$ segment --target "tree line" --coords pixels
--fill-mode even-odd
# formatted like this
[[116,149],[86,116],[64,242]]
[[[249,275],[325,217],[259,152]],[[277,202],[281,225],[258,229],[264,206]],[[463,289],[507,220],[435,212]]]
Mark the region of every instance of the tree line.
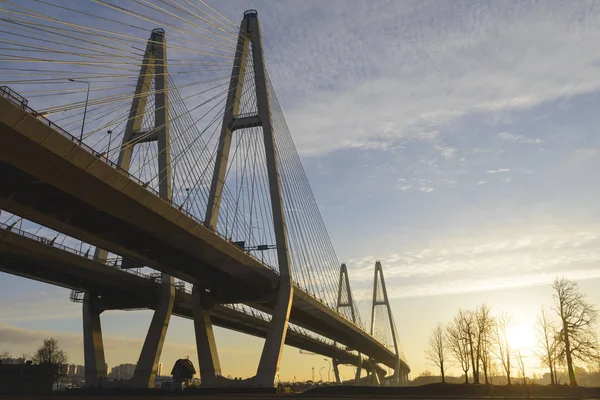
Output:
[[[465,383],[469,383],[469,371],[474,384],[491,383],[492,366],[497,365],[502,369],[510,386],[516,371],[526,384],[525,364],[520,350],[511,348],[509,333],[512,321],[509,313],[492,316],[490,307],[484,304],[473,310],[460,310],[448,324],[438,323],[432,330],[426,346],[425,354],[427,359],[435,364],[440,371],[442,382],[446,382],[446,371],[452,366],[460,367],[465,377]],[[554,305],[551,310],[541,309],[536,322],[537,345],[534,351],[543,366],[549,369],[551,384],[558,384],[558,368],[566,368],[570,385],[576,386],[575,363],[593,364],[598,365],[600,361],[596,331],[598,319],[598,309],[589,303],[576,282],[563,278],[556,278],[552,285]]]

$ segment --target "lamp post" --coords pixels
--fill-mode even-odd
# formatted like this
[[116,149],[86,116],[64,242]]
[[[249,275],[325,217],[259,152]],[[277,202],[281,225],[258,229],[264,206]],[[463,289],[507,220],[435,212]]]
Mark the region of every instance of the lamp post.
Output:
[[79,141],[80,145],[82,143],[84,128],[89,98],[90,86],[89,82],[80,80],[76,80],[71,78],[67,79],[72,82],[83,83],[87,84],[88,89],[87,90],[86,100],[82,125]]
[[106,157],[107,161],[109,159],[109,155],[111,144],[112,130],[108,130],[107,132],[109,136],[109,140],[108,147],[106,153]]
[[322,377],[322,373],[321,371],[326,367],[321,367],[319,370],[320,381],[321,383],[323,379]]
[[327,375],[328,379],[328,382],[331,382],[330,376],[332,365],[330,360],[326,358],[324,360],[329,363],[328,376]]

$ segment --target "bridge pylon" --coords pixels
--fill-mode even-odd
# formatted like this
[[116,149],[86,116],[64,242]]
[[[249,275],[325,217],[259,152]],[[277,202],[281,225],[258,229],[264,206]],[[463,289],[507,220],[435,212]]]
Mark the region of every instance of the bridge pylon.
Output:
[[[216,230],[224,185],[227,177],[227,170],[233,134],[235,130],[250,127],[262,127],[267,174],[279,273],[279,283],[276,293],[275,307],[255,377],[248,380],[247,384],[258,387],[273,387],[279,370],[279,365],[285,340],[292,303],[293,287],[291,277],[290,258],[283,203],[278,159],[271,113],[271,106],[268,89],[259,19],[257,10],[248,10],[244,14],[240,27],[232,71],[219,140],[205,220],[205,225],[210,229]],[[202,323],[195,323],[197,342],[205,344],[198,346],[198,357],[207,363],[204,368],[201,361],[200,379],[204,380],[203,374],[208,375],[210,381],[219,369],[217,365],[218,359],[214,353],[214,338],[208,330],[212,330],[209,319],[204,319]],[[254,83],[257,111],[239,115],[244,83]],[[248,59],[251,53],[254,82],[244,82],[247,78]],[[203,313],[197,313],[200,319]]]
[[[370,333],[373,337],[375,334],[376,311],[378,306],[384,306],[387,315],[396,358],[396,364],[392,378],[391,385],[400,385],[406,383],[408,379],[408,373],[402,363],[399,341],[396,327],[393,316],[383,273],[383,269],[381,264],[378,260],[375,265],[374,276],[373,291],[371,320]],[[380,292],[381,289],[382,299],[377,295],[381,293]]]
[[[157,142],[158,180],[159,196],[170,201],[172,196],[171,157],[169,126],[167,56],[167,44],[164,29],[158,28],[153,30],[148,40],[120,149],[117,163],[120,168],[130,171],[134,147],[139,143]],[[161,273],[161,287],[159,291],[154,313],[137,364],[134,375],[128,383],[130,387],[150,388],[154,387],[154,382],[175,298],[174,280],[171,276]],[[95,338],[84,348],[86,362],[96,360],[95,364],[104,359],[101,337],[99,315],[90,307],[84,306],[84,337]],[[142,123],[147,112],[147,105],[151,93],[154,93],[154,128],[147,132],[142,132]],[[92,368],[89,375],[90,383],[97,384],[103,373],[97,368]],[[106,259],[108,254],[106,250],[95,248],[95,259]],[[126,268],[131,262],[124,257],[122,267]],[[88,369],[86,364],[86,385],[88,381]],[[154,82],[154,91],[151,87]],[[90,320],[94,323],[85,323]]]
[[[351,318],[352,322],[356,324],[357,322],[355,305],[350,285],[347,267],[345,263],[342,263],[340,267],[340,272],[338,286],[338,291],[336,307],[336,311],[339,313],[342,308],[350,308]],[[358,384],[360,380],[362,368],[362,356],[359,352],[359,361],[355,376],[355,384]],[[335,367],[336,378],[339,382],[339,373],[336,359],[333,363]]]

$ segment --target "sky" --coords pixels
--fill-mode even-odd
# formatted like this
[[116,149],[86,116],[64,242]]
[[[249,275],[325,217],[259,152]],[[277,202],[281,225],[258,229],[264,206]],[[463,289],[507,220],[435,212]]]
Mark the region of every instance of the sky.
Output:
[[[486,302],[495,314],[510,311],[517,323],[531,330],[541,305],[552,306],[551,282],[557,275],[577,280],[593,304],[600,305],[600,295],[595,289],[600,281],[600,215],[596,201],[600,192],[596,170],[600,167],[600,138],[596,132],[600,117],[600,51],[595,40],[600,33],[600,2],[494,1],[254,1],[208,2],[236,23],[246,8],[257,8],[261,22],[267,67],[339,259],[347,263],[356,298],[366,305],[376,259],[381,261],[403,350],[415,376],[434,367],[424,359],[425,339],[437,321],[448,322],[459,308],[470,309]],[[13,354],[33,350],[43,338],[53,334],[65,346],[73,362],[82,363],[80,305],[68,302],[68,291],[2,274],[0,278],[0,349],[7,347]],[[106,312],[102,320],[109,365],[135,361],[151,316],[150,312]],[[225,376],[252,376],[257,364],[262,340],[218,329],[217,339]],[[171,322],[162,359],[167,366],[185,354],[195,361],[192,322],[174,318]],[[311,379],[312,368],[326,372],[329,367],[323,357],[302,354],[286,346],[281,367],[281,379]],[[538,363],[530,354],[529,366],[538,373]]]

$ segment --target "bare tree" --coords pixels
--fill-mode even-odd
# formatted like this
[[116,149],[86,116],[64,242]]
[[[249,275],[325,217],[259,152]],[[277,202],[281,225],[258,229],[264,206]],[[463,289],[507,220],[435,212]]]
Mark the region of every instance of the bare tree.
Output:
[[[481,365],[484,375],[485,384],[489,384],[489,372],[491,361],[492,336],[494,328],[495,322],[491,315],[490,307],[484,304],[477,308],[475,313],[477,338],[476,345],[476,352],[477,362],[478,366],[481,361]],[[479,376],[479,371],[477,371],[477,375]]]
[[525,385],[526,383],[526,377],[525,366],[522,354],[520,350],[518,350],[517,353],[517,363],[520,374],[523,380],[523,384]]
[[555,323],[542,306],[541,313],[537,319],[537,324],[536,328],[538,344],[536,352],[543,366],[548,367],[550,372],[551,385],[557,384],[556,375],[556,365],[561,342],[559,339],[559,330],[556,323]]
[[65,364],[67,361],[67,354],[59,347],[57,339],[52,338],[44,340],[43,344],[36,352],[32,358],[35,363],[51,365],[55,373],[55,378],[57,382]]
[[468,341],[463,334],[464,329],[461,325],[463,324],[463,320],[457,315],[448,325],[446,329],[446,341],[448,350],[460,366],[465,375],[465,383],[469,383],[468,378],[468,374],[470,367],[470,350]]
[[498,317],[496,323],[495,348],[495,352],[503,368],[507,378],[507,384],[511,385],[511,364],[512,352],[508,338],[508,329],[510,325],[511,318],[508,314],[504,313]]
[[0,351],[0,364],[1,364],[10,357],[10,353],[7,351]]
[[460,327],[462,336],[467,342],[468,346],[469,358],[470,358],[473,378],[473,384],[479,384],[479,359],[477,341],[478,336],[477,331],[477,323],[475,313],[471,311],[464,311],[460,309],[459,310],[457,317],[460,321],[459,327]]
[[439,368],[441,375],[442,383],[445,383],[445,373],[448,368],[448,351],[446,343],[445,332],[443,324],[438,322],[434,329],[432,331],[430,335],[425,353],[426,353],[426,358],[435,364]]
[[597,345],[597,340],[595,332],[595,325],[598,318],[598,312],[596,308],[586,300],[585,295],[581,293],[577,283],[564,278],[558,278],[553,282],[555,310],[560,319],[561,328],[559,337],[563,345],[564,354],[566,361],[570,385],[577,386],[575,374],[574,361],[576,359],[586,362],[594,358]]

